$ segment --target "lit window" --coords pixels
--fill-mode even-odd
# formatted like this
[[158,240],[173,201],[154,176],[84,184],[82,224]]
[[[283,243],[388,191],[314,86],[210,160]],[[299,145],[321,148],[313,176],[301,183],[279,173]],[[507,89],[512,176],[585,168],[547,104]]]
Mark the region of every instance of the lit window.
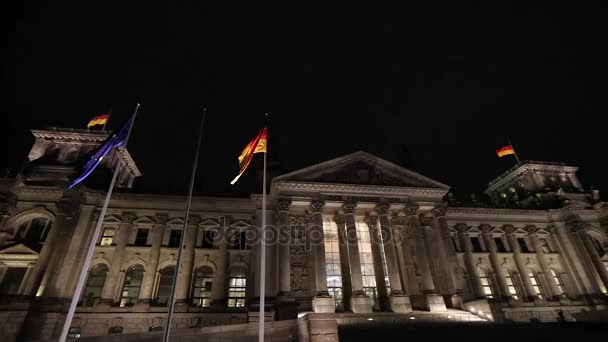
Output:
[[91,306],[99,302],[101,295],[105,282],[108,271],[108,267],[104,264],[99,264],[92,268],[89,274],[87,281],[86,286],[82,294],[81,301],[81,305],[86,306]]
[[107,227],[103,230],[101,242],[101,246],[110,246],[113,244],[113,240],[115,235],[116,229],[111,227]]
[[565,288],[561,277],[559,273],[553,269],[551,269],[551,274],[554,280],[556,287],[559,292],[560,293],[556,293],[556,295],[561,296],[565,296]]
[[505,269],[504,272],[505,278],[509,292],[510,296],[515,299],[519,301],[519,292],[517,287],[514,282],[512,275],[509,271]]
[[336,309],[341,310],[343,309],[343,299],[341,269],[339,247],[338,227],[334,220],[330,217],[325,217],[323,226],[324,232],[324,239],[326,262],[327,282],[328,292],[334,299]]
[[193,305],[203,307],[209,307],[211,303],[211,298],[213,278],[213,270],[207,266],[203,266],[198,268],[194,275],[194,278],[192,284],[192,293],[191,297],[192,299]]
[[245,306],[246,286],[246,278],[244,274],[240,273],[234,273],[229,277],[228,299],[227,306],[231,308],[240,308]]
[[70,338],[80,338],[81,336],[81,328],[79,327],[70,327],[68,331],[67,337]]
[[477,271],[482,287],[483,294],[484,294],[486,298],[494,298],[494,295],[493,288],[491,280],[487,274],[482,269],[478,268]]
[[144,272],[144,268],[140,265],[136,265],[129,268],[125,275],[124,283],[122,289],[120,300],[120,307],[123,307],[133,305],[137,302],[143,280]]
[[543,294],[542,287],[538,281],[537,277],[535,276],[534,272],[530,271],[529,270],[528,276],[532,285],[533,289],[535,293],[534,293],[539,299],[543,299]]
[[377,288],[375,276],[374,263],[371,247],[371,243],[369,227],[363,221],[357,220],[356,223],[356,233],[357,237],[361,268],[364,291],[373,301],[375,303],[377,299]]
[[173,282],[175,275],[175,266],[171,265],[163,268],[160,272],[160,275],[158,285],[158,289],[155,301],[157,304],[161,304],[166,305],[170,299],[172,290]]

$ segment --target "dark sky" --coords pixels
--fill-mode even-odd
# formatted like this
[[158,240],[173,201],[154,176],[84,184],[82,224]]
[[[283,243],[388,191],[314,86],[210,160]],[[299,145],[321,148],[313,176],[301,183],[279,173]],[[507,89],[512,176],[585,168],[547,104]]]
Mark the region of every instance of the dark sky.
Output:
[[198,191],[211,194],[256,191],[256,172],[249,172],[234,190],[226,185],[237,169],[236,156],[261,126],[264,111],[271,114],[270,150],[285,170],[293,170],[362,149],[399,164],[405,146],[414,170],[452,186],[457,194],[482,190],[486,183],[514,164],[512,158],[497,159],[494,151],[510,137],[522,159],[564,162],[579,166],[584,184],[608,192],[605,127],[601,118],[607,113],[604,16],[601,8],[583,7],[583,2],[526,2],[492,1],[462,2],[399,1],[400,6],[374,1],[366,4],[326,1],[319,7],[307,1],[126,1],[22,2],[6,13],[13,32],[2,48],[2,138],[0,167],[12,167],[25,157],[32,141],[28,129],[50,126],[83,128],[90,117],[113,108],[113,128],[126,118],[139,100],[142,105],[129,148],[144,174],[135,187],[138,191],[185,193],[201,106],[209,107]]

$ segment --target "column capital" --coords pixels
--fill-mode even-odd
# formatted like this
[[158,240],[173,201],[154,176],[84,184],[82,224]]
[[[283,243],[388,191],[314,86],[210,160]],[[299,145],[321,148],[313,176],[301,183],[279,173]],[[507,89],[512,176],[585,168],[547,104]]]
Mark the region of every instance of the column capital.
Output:
[[406,216],[416,216],[417,213],[419,209],[419,206],[414,204],[408,204],[403,210]]
[[354,214],[354,208],[355,210],[357,203],[354,201],[350,200],[343,202],[342,211],[346,214]]
[[428,213],[421,213],[419,216],[419,220],[423,226],[430,226],[435,218],[433,215],[427,212]]
[[393,226],[406,226],[409,220],[410,219],[406,216],[392,216],[390,220],[390,224]]
[[313,200],[310,205],[309,208],[309,210],[313,213],[321,213],[325,204],[326,203],[322,200]]
[[201,221],[201,217],[197,215],[191,215],[188,220],[188,224],[191,225],[198,225]]
[[131,211],[125,211],[127,212],[122,212],[121,217],[122,219],[122,223],[133,223],[133,222],[136,218],[136,213]]
[[281,198],[278,200],[277,207],[277,211],[282,212],[286,211],[288,212],[290,208],[292,202],[291,199],[285,198]]
[[516,227],[512,225],[504,225],[502,229],[504,230],[507,235],[511,235],[516,231]]
[[390,204],[385,202],[381,202],[377,204],[377,205],[374,209],[375,212],[379,215],[387,215],[390,207]]
[[364,220],[364,221],[369,227],[370,228],[374,227],[378,222],[378,216],[376,215],[371,215],[367,214]]
[[346,222],[346,216],[342,214],[337,214],[339,215],[335,215],[334,218],[333,218],[337,225],[344,225]]
[[169,218],[167,213],[157,213],[155,216],[156,225],[157,224],[163,225],[167,223]]
[[465,224],[461,223],[459,224],[457,224],[453,227],[459,232],[457,233],[466,234],[469,228],[469,226]]
[[578,232],[584,230],[585,230],[585,223],[580,220],[581,219],[575,218],[571,218],[566,221],[566,225],[569,231],[572,232]]
[[443,206],[438,206],[431,209],[431,211],[432,215],[436,218],[443,217],[445,216],[447,211],[447,207]]
[[490,234],[492,229],[492,226],[488,224],[480,224],[478,228],[482,233],[483,234]]
[[524,229],[528,234],[529,235],[536,236],[537,233],[540,229],[537,227],[533,225],[529,225],[524,228]]

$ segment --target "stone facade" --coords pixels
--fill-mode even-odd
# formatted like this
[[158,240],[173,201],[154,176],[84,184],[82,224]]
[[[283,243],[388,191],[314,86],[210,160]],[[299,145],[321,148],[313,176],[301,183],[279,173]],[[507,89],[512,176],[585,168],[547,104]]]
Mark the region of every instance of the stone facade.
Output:
[[[570,319],[579,312],[606,309],[608,281],[608,206],[598,200],[597,193],[585,191],[576,176],[576,168],[552,164],[528,162],[513,169],[489,185],[488,192],[496,205],[460,207],[445,201],[450,187],[361,151],[272,179],[267,213],[261,211],[261,195],[255,194],[248,198],[194,197],[189,222],[183,222],[185,197],[118,192],[113,195],[93,257],[86,286],[71,327],[82,336],[102,336],[112,332],[141,333],[163,328],[180,235],[186,235],[176,292],[175,328],[198,328],[256,322],[260,289],[258,229],[262,215],[267,215],[266,257],[266,320],[291,320],[304,313],[312,313],[297,323],[310,339],[337,340],[337,324],[357,322],[365,317],[395,317],[395,321],[424,317],[450,320],[454,317],[477,318],[495,322]],[[70,162],[96,146],[87,134],[69,136],[74,141],[86,140],[88,144],[55,142],[68,133],[35,131],[37,140],[32,150],[32,172],[0,180],[0,313],[0,331],[10,339],[34,340],[58,337],[78,278],[104,198],[104,192],[82,186],[67,190]],[[121,185],[128,188],[140,173],[125,149],[112,160],[129,164]],[[59,150],[60,169],[44,154],[58,146],[70,146],[70,153]],[[522,203],[516,208],[504,205],[503,194]]]

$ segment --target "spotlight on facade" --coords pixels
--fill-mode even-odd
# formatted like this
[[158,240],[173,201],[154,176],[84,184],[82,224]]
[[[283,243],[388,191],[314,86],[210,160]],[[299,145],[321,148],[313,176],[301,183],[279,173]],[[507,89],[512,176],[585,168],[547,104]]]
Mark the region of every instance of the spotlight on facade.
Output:
[[411,315],[410,320],[415,320],[415,318],[416,317],[412,316]]
[[375,319],[371,318],[366,319],[369,321],[373,321]]

